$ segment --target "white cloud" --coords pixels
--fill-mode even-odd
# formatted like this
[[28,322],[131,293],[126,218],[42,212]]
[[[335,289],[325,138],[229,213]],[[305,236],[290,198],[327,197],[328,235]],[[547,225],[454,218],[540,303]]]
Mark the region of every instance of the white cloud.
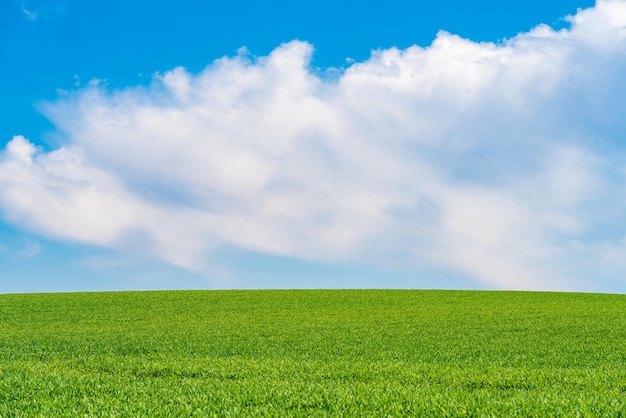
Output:
[[57,16],[63,13],[66,7],[66,2],[57,0],[19,0],[19,5],[26,18],[32,21],[38,20],[40,18]]
[[29,20],[33,20],[37,19],[38,15],[38,13],[34,11],[31,11],[27,9],[24,7],[22,7],[22,10],[25,15]]
[[235,245],[254,251],[322,261],[398,262],[452,269],[497,288],[593,288],[569,266],[584,261],[591,272],[597,263],[610,263],[623,250],[626,222],[623,214],[624,162],[620,141],[626,125],[620,112],[626,104],[626,1],[604,0],[570,18],[571,28],[557,31],[542,25],[500,44],[476,43],[441,31],[431,46],[375,51],[366,62],[355,62],[336,80],[321,79],[309,68],[312,46],[299,40],[281,45],[268,56],[252,60],[246,51],[216,61],[197,75],[180,68],[156,76],[150,88],[134,87],[111,93],[96,83],[47,107],[47,114],[65,136],[65,146],[49,152],[40,151],[22,137],[12,139],[0,159],[0,206],[8,221],[47,236],[156,255],[174,264],[200,270],[207,254],[223,245]]

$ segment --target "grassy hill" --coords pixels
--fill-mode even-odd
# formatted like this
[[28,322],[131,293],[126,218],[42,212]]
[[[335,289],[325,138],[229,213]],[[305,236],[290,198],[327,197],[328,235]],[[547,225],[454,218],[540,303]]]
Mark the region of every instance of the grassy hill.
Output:
[[0,295],[0,416],[347,416],[626,416],[626,295],[511,292],[367,290],[317,290],[313,291],[191,291]]

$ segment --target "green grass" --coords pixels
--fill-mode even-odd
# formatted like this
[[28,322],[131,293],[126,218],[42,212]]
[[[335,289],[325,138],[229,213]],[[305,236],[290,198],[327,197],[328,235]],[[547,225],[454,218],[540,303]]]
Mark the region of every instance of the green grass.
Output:
[[626,296],[617,295],[511,292],[349,290],[345,291],[199,291],[0,295],[0,416],[467,416],[626,416]]

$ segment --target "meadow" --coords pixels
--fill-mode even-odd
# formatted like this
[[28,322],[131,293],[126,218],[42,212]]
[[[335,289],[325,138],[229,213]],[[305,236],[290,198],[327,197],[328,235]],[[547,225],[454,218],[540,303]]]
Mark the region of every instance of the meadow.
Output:
[[0,416],[151,416],[228,417],[235,416],[469,416],[626,416],[626,295],[524,292],[375,290],[268,290],[264,291],[178,291],[0,295]]

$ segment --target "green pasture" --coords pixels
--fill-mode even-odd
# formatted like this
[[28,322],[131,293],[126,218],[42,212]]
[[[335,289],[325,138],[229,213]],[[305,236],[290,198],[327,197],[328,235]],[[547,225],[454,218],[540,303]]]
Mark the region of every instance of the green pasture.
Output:
[[626,295],[514,292],[367,290],[274,291],[186,291],[0,295],[0,417],[109,416],[129,417],[330,416],[452,416],[553,416],[626,417]]

